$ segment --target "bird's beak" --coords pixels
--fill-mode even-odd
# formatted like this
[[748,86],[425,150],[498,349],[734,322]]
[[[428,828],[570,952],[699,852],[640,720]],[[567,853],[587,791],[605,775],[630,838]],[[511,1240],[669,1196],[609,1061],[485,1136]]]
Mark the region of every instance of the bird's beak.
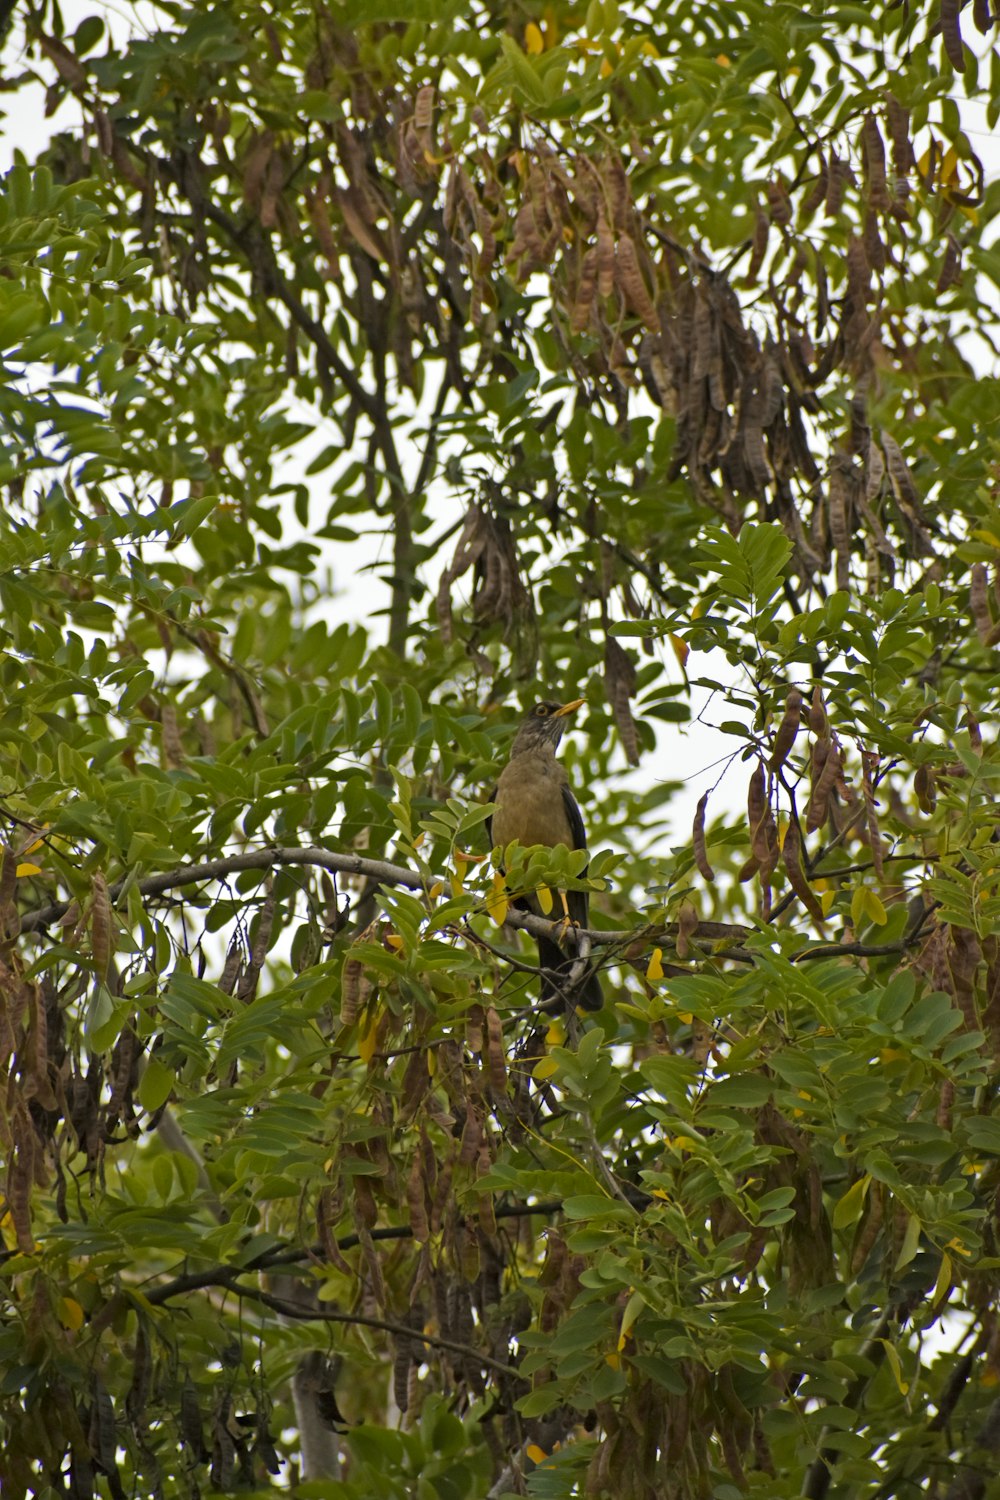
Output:
[[553,715],[553,717],[561,717],[569,714],[577,710],[585,703],[586,699],[578,699],[567,703],[558,708]]

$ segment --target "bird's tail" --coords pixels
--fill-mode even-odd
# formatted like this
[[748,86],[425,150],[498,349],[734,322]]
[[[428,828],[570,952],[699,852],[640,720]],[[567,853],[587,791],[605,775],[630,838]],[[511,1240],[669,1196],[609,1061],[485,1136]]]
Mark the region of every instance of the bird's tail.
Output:
[[604,999],[597,974],[593,969],[588,969],[582,980],[570,988],[568,984],[569,976],[575,960],[565,954],[558,944],[548,937],[539,936],[537,940],[540,966],[543,970],[541,989],[542,1002],[562,996],[572,1003],[590,1011],[597,1011],[603,1007]]

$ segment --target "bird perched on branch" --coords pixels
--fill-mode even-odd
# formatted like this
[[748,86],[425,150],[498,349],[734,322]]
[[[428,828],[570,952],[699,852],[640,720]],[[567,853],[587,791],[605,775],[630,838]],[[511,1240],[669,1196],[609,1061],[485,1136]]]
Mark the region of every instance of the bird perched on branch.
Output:
[[[516,735],[507,766],[503,770],[490,800],[496,805],[486,829],[493,844],[504,847],[516,840],[523,846],[542,845],[550,847],[561,844],[570,849],[586,849],[586,834],[582,815],[568,784],[565,768],[554,756],[569,716],[585,702],[581,699],[564,704],[543,701],[530,710]],[[542,980],[542,1001],[568,993],[566,987],[574,961],[552,937],[537,937],[540,966],[553,977]],[[588,1010],[599,1010],[604,1002],[596,972],[590,969],[569,997]],[[586,928],[590,900],[586,891],[559,892],[567,922]],[[536,897],[519,897],[517,906],[542,914]]]

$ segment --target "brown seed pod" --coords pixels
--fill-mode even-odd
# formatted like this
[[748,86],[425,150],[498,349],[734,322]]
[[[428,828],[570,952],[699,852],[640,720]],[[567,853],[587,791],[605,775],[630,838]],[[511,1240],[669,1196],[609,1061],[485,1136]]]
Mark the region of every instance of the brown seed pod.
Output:
[[814,686],[808,718],[809,728],[816,737],[821,739],[827,737],[829,733],[829,722],[820,684]]
[[410,1219],[410,1225],[414,1240],[420,1244],[425,1243],[429,1237],[429,1225],[426,1208],[426,1195],[422,1161],[418,1151],[414,1157],[410,1172],[407,1179],[406,1190],[407,1203]]
[[821,924],[825,919],[821,905],[808,883],[804,868],[801,835],[797,820],[793,815],[786,829],[782,847],[782,859],[792,890],[801,901],[815,921]]
[[758,761],[749,781],[747,797],[747,810],[751,849],[759,867],[765,865],[768,857],[768,850],[765,829],[765,822],[768,808],[765,771],[762,763]]
[[880,880],[884,878],[884,851],[877,814],[873,777],[874,768],[878,765],[879,756],[871,752],[862,751],[862,779],[866,824],[874,869],[877,876]]
[[690,956],[692,949],[691,939],[696,931],[699,924],[699,917],[697,909],[691,901],[685,900],[680,905],[677,916],[677,931],[675,943],[676,952],[678,957],[685,960]]
[[925,764],[918,767],[914,775],[914,790],[920,810],[930,815],[936,805],[936,789],[934,772],[930,766]]
[[483,1027],[484,1015],[483,1008],[480,1004],[476,1003],[469,1007],[466,1019],[466,1043],[470,1052],[481,1055],[483,1051]]
[[714,881],[715,875],[707,856],[705,832],[706,811],[709,795],[707,791],[698,801],[693,825],[692,838],[693,849],[696,866],[704,879],[708,881]]
[[792,689],[787,695],[785,713],[776,733],[769,765],[772,772],[777,771],[785,762],[791,750],[800,728],[802,697],[798,690]]
[[112,931],[110,895],[106,879],[102,871],[97,871],[92,875],[90,921],[91,949],[95,971],[102,983],[107,982],[112,949]]
[[970,610],[979,640],[985,645],[991,633],[993,626],[988,600],[988,574],[984,563],[977,562],[972,566],[970,582]]
[[633,312],[638,316],[645,327],[656,334],[661,331],[660,319],[642,273],[635,243],[629,234],[623,234],[619,237],[617,252],[617,279]]
[[507,1090],[507,1074],[500,1017],[492,1006],[486,1010],[487,1051],[490,1085],[495,1098],[505,1094]]
[[[813,784],[807,808],[806,831],[811,833],[820,828],[826,821],[829,814],[830,799],[842,768],[842,756],[838,745],[830,741],[816,741],[813,750]],[[820,746],[825,746],[825,754],[819,756]]]
[[355,1024],[361,1005],[371,991],[371,985],[365,974],[363,962],[359,957],[348,954],[344,961],[342,981],[340,1019],[342,1025],[351,1026]]
[[467,1112],[461,1138],[458,1160],[460,1166],[468,1168],[477,1157],[483,1136],[483,1128],[481,1120],[475,1109],[470,1107]]
[[591,246],[586,252],[581,263],[580,272],[570,316],[570,325],[572,333],[581,334],[589,323],[598,285],[599,263],[599,250]]

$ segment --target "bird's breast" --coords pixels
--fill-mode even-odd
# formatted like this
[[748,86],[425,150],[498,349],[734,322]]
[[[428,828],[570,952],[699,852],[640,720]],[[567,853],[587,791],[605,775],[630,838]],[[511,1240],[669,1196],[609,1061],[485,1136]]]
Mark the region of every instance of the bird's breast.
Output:
[[492,826],[494,843],[503,847],[516,840],[523,845],[543,844],[551,846],[557,844],[572,846],[572,835],[562,796],[565,774],[560,764],[551,757],[520,756],[508,764],[498,780]]

